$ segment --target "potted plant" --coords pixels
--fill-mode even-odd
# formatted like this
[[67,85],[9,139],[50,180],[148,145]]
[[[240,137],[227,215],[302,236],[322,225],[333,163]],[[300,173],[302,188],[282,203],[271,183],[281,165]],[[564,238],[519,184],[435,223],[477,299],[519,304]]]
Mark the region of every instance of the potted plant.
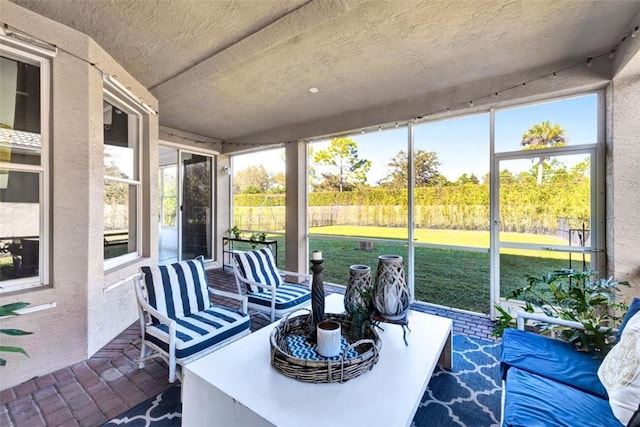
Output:
[[[628,308],[626,304],[618,301],[619,286],[629,286],[629,282],[602,278],[595,278],[598,272],[590,270],[579,272],[569,269],[564,269],[545,274],[540,277],[528,276],[526,285],[516,289],[508,295],[506,299],[516,299],[524,302],[523,310],[530,313],[540,311],[548,316],[580,323],[584,329],[556,325],[542,322],[536,325],[541,333],[552,333],[556,337],[572,343],[579,351],[592,351],[604,356],[611,348],[615,342],[615,334],[613,329],[619,325]],[[501,336],[505,328],[514,327],[514,316],[503,308],[496,306],[500,314],[496,320],[493,336]]]
[[241,237],[241,233],[237,225],[235,225],[228,230],[229,235],[233,237],[233,238],[240,239]]
[[[21,302],[0,305],[0,318],[7,316],[12,316],[19,315],[18,310],[29,305],[29,303]],[[0,345],[0,352],[8,352],[21,353],[27,356],[29,356],[24,349],[20,347]],[[31,334],[33,333],[17,329],[0,329],[0,333],[13,336],[18,336]],[[0,366],[6,366],[6,360],[0,357]]]
[[264,242],[266,238],[266,234],[263,232],[259,233],[255,233],[251,234],[250,239],[249,237],[251,248],[255,249],[257,245],[257,242]]

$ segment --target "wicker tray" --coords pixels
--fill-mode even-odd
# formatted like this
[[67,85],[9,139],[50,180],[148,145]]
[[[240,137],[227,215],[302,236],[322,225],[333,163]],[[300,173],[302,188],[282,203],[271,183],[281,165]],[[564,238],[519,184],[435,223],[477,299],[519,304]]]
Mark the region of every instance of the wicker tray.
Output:
[[[293,356],[287,343],[287,335],[307,335],[311,329],[312,320],[311,313],[307,315],[301,315],[291,318],[287,317],[273,330],[270,337],[271,349],[271,363],[275,369],[287,376],[301,381],[315,383],[343,382],[356,377],[372,369],[378,361],[381,347],[381,340],[372,326],[366,329],[364,339],[355,340],[350,337],[351,321],[346,315],[338,314],[325,314],[324,318],[336,321],[342,325],[342,335],[350,345],[342,353],[340,360],[317,360],[303,359]],[[354,357],[345,358],[350,349],[354,349],[358,355]]]

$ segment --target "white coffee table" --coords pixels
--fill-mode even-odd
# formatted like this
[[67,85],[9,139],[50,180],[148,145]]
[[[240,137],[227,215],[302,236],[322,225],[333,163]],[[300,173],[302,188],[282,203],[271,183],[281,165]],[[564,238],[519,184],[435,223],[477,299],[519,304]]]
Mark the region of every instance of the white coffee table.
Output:
[[[398,325],[381,324],[385,331],[379,331],[382,342],[380,358],[372,370],[344,383],[331,383],[315,384],[298,381],[276,371],[270,364],[270,335],[277,322],[187,365],[184,371],[182,399],[182,425],[186,427],[205,426],[267,426],[318,427],[353,426],[382,427],[410,425],[436,365],[451,369],[452,320],[418,312],[410,311],[409,318],[408,347],[403,340],[403,329]],[[341,313],[343,309],[343,295],[333,294],[326,298],[325,311],[329,313]]]

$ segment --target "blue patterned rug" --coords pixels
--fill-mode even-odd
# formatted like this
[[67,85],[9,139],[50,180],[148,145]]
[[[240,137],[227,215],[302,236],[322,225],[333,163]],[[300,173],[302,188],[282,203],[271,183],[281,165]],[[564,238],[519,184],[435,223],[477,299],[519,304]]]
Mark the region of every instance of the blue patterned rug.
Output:
[[[501,384],[499,369],[499,343],[468,337],[464,335],[453,335],[453,364],[454,370],[450,372],[437,368],[433,375],[414,418],[412,426],[419,427],[437,426],[442,427],[454,426],[459,427],[491,427],[499,425],[500,415]],[[181,427],[180,387],[176,386],[144,402],[105,424],[104,426],[151,427]]]

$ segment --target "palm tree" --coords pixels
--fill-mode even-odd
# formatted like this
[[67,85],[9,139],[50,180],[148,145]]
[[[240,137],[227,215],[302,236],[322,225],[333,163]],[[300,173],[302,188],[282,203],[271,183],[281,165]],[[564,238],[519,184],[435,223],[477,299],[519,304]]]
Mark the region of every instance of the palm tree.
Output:
[[[521,144],[524,150],[531,150],[565,146],[568,141],[568,137],[566,137],[564,129],[557,124],[551,125],[549,121],[543,121],[542,123],[533,125],[522,137]],[[538,171],[537,182],[539,186],[542,182],[543,164],[550,159],[547,157],[540,157],[538,163]]]

